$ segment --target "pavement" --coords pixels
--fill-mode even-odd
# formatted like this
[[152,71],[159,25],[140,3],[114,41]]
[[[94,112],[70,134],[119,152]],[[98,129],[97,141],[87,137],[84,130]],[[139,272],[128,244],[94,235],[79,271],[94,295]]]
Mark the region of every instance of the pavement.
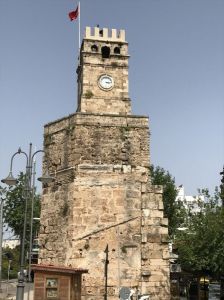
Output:
[[[1,284],[0,296],[0,300],[15,300],[16,298],[16,292],[17,280],[10,280],[9,282],[5,281],[2,281]],[[33,300],[33,283],[29,283],[25,282],[25,289],[24,296],[24,300]]]

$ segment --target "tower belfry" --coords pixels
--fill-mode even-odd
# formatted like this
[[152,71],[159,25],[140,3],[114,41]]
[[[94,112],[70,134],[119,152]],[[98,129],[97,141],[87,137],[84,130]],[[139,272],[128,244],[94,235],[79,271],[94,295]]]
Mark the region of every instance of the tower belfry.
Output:
[[128,87],[128,61],[129,57],[128,52],[128,44],[125,40],[125,31],[123,30],[117,31],[115,28],[110,31],[106,28],[101,29],[97,27],[94,28],[94,32],[91,32],[91,28],[87,26],[80,53],[80,64],[77,70],[78,78],[78,112],[97,113],[122,114],[122,115],[131,114],[131,110]]
[[73,114],[45,125],[44,132],[44,149],[50,159],[50,171],[57,176],[55,182],[44,187],[42,200],[40,241],[41,247],[39,263],[67,266],[89,269],[89,273],[84,276],[82,295],[84,300],[94,300],[103,299],[106,293],[108,300],[114,300],[125,293],[132,292],[134,298],[141,294],[149,295],[151,300],[170,300],[169,287],[169,261],[167,220],[163,216],[162,187],[151,185],[149,170],[149,136],[148,117],[132,115],[128,86],[128,48],[124,30],[112,30],[87,27],[80,51],[80,59],[77,71],[78,91],[77,112]]

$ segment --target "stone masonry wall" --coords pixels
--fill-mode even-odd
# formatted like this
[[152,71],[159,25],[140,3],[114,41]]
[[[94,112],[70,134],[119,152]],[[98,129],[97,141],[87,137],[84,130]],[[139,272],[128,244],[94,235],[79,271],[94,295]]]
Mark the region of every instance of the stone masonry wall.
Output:
[[133,116],[126,117],[103,115],[105,116],[82,114],[78,113],[54,123],[49,124],[45,129],[45,150],[49,153],[50,163],[49,167],[52,172],[63,170],[69,167],[84,163],[99,164],[129,164],[133,166],[149,166],[149,141],[148,118],[144,117],[137,118]]
[[89,274],[83,276],[83,300],[102,300],[105,292],[105,250],[108,244],[108,300],[117,300],[121,286],[135,289],[134,297],[137,297],[137,293],[150,295],[151,300],[169,300],[169,257],[167,243],[167,219],[163,219],[162,189],[158,186],[152,186],[148,175],[149,161],[149,136],[148,121],[146,117],[87,114],[78,113],[49,124],[45,126],[45,150],[50,159],[50,172],[56,175],[56,181],[43,189],[43,194],[41,212],[41,230],[40,235],[41,247],[39,262],[85,268],[89,269]]

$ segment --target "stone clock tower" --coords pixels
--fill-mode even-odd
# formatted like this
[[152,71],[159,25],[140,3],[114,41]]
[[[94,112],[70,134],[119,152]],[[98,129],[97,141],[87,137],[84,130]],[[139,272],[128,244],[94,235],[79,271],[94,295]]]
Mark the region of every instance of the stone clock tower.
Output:
[[132,115],[128,87],[128,45],[125,39],[125,31],[120,31],[87,27],[80,52],[80,58],[78,70],[78,104],[76,113],[45,125],[44,138],[44,146],[50,160],[50,172],[55,175],[56,181],[44,187],[42,200],[39,263],[68,266],[88,269],[89,273],[83,277],[82,299],[89,300],[106,299],[110,300],[121,299],[132,293],[132,299],[138,299],[138,295],[149,295],[150,300],[170,300],[169,283],[169,261],[167,221],[163,216],[162,187],[151,185],[149,173],[149,138],[148,117]]
[[130,101],[128,93],[128,45],[125,39],[125,33],[122,29],[117,37],[117,31],[113,28],[110,36],[107,28],[101,30],[95,27],[94,34],[91,34],[91,28],[87,27],[86,30],[86,37],[83,42],[82,49],[80,56],[80,65],[77,71],[78,75],[78,112],[97,113],[104,113],[126,115],[131,113]]

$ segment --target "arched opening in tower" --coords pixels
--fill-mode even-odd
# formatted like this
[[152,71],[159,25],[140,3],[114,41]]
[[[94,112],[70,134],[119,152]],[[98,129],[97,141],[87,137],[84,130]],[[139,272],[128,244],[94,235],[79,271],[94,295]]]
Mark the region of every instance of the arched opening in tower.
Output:
[[115,47],[114,50],[114,54],[120,54],[120,48],[119,47]]
[[102,47],[101,50],[102,58],[109,58],[110,56],[110,48],[106,46]]

